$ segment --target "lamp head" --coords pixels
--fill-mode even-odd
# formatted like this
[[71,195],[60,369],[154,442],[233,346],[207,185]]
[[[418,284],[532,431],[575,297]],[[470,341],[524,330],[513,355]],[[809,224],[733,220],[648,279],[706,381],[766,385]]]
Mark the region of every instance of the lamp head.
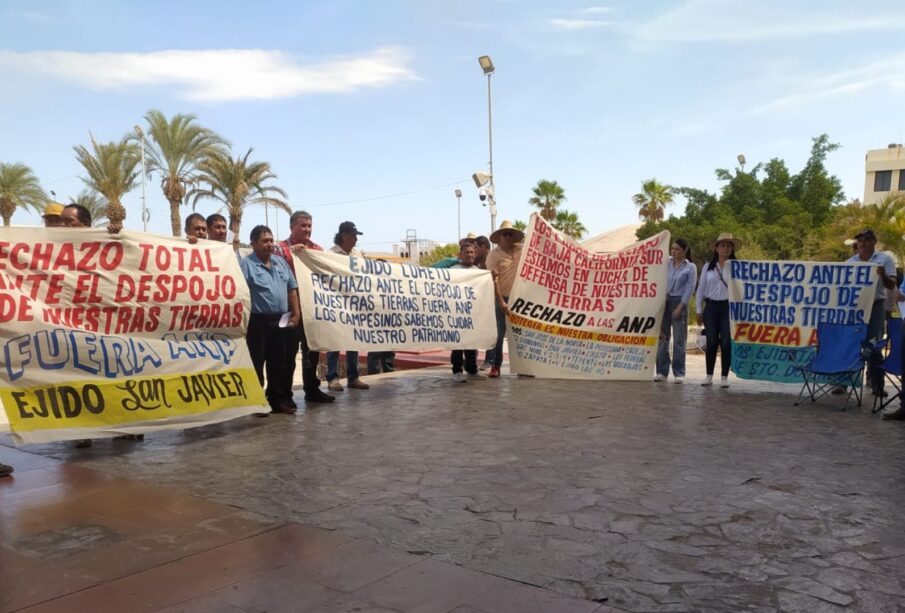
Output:
[[476,186],[476,187],[480,188],[487,184],[490,180],[491,176],[489,174],[482,171],[476,171],[472,176],[472,178]]
[[488,55],[478,57],[479,63],[485,75],[486,74],[491,74],[494,72],[495,68],[491,59]]
[[745,165],[746,163],[746,159],[744,155],[745,154],[739,154],[737,157],[737,159],[740,165]]
[[462,194],[462,193],[461,189],[456,189],[454,193],[457,198],[461,198]]

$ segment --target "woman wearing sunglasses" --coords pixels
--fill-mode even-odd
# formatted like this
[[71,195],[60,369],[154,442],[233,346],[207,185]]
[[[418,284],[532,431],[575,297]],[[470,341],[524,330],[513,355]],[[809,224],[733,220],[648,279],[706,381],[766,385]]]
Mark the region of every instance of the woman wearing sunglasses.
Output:
[[741,241],[733,237],[732,233],[721,233],[714,244],[714,250],[710,261],[702,271],[696,299],[697,321],[699,325],[703,323],[706,337],[706,349],[705,353],[706,377],[702,386],[712,386],[717,350],[721,355],[721,387],[729,388],[728,376],[731,363],[731,341],[729,315],[728,284],[730,277],[728,261],[736,258],[736,251],[741,245]]

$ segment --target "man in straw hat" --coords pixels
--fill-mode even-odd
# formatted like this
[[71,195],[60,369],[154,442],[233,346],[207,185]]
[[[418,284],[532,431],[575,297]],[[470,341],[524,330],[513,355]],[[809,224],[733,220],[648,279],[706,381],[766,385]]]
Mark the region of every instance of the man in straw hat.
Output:
[[509,220],[504,220],[499,228],[491,234],[489,240],[497,246],[487,255],[486,268],[493,274],[498,292],[496,309],[497,329],[497,341],[494,348],[493,365],[488,376],[492,378],[499,377],[503,354],[503,343],[506,331],[506,317],[499,301],[506,303],[513,287],[521,254],[521,248],[520,244],[524,239],[524,233],[513,226]]

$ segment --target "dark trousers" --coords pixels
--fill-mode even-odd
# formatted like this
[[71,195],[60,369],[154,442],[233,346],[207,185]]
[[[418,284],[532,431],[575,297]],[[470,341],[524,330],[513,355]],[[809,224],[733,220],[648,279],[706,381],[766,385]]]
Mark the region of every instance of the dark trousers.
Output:
[[705,359],[707,375],[713,375],[716,359],[717,350],[719,349],[721,356],[721,376],[725,378],[729,374],[731,362],[731,339],[729,315],[729,301],[717,301],[707,300],[705,306],[703,314],[704,327],[706,332],[706,348]]
[[291,399],[293,395],[292,389],[296,367],[297,357],[300,349],[302,353],[302,371],[303,389],[306,395],[319,389],[320,381],[317,377],[316,372],[319,360],[319,352],[311,351],[308,347],[304,329],[301,323],[296,327],[289,329],[287,335],[288,345],[287,358],[288,364],[287,369],[288,373],[287,380],[288,384],[287,397]]
[[287,339],[286,329],[278,327],[281,314],[259,314],[251,313],[246,338],[248,349],[260,384],[264,388],[266,368],[266,387],[265,392],[268,402],[272,408],[278,408],[289,401],[290,397],[286,397],[286,391],[290,386],[290,379],[288,378]]
[[450,357],[452,366],[452,372],[455,374],[463,371],[463,362],[466,373],[475,374],[478,372],[477,361],[478,350],[453,350]]
[[371,375],[383,372],[392,372],[395,370],[394,366],[395,352],[389,351],[369,351],[367,355],[367,374]]

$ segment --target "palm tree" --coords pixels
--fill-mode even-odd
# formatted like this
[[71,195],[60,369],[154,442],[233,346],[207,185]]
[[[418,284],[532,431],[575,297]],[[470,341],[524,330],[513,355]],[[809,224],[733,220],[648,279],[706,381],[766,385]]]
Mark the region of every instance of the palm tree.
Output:
[[0,216],[2,216],[4,226],[10,226],[12,216],[18,207],[30,208],[40,212],[47,201],[47,196],[40,186],[37,178],[29,167],[20,163],[9,164],[0,162]]
[[581,239],[586,232],[586,227],[580,222],[576,213],[566,210],[557,211],[556,217],[552,223],[554,228],[575,239]]
[[117,142],[99,143],[91,136],[93,153],[80,145],[74,147],[77,159],[88,175],[81,178],[87,187],[107,199],[106,215],[111,233],[122,230],[122,225],[127,213],[121,202],[123,196],[136,187],[140,160],[140,151],[137,145],[126,137]]
[[663,220],[665,208],[673,203],[676,191],[672,186],[662,184],[657,182],[655,177],[642,182],[642,192],[635,194],[632,198],[633,202],[639,207],[639,217],[646,221],[659,222]]
[[540,209],[540,214],[546,221],[552,221],[556,216],[556,210],[559,205],[567,199],[565,195],[564,190],[557,182],[544,179],[538,181],[537,185],[532,189],[533,195],[527,203]]
[[213,154],[198,165],[199,182],[207,184],[206,188],[196,187],[187,194],[187,198],[192,198],[193,206],[200,198],[209,198],[219,201],[226,207],[229,217],[230,229],[233,233],[233,248],[238,249],[240,243],[239,234],[243,213],[246,206],[263,204],[276,206],[290,214],[291,210],[287,202],[270,194],[275,194],[287,199],[287,193],[280,188],[266,183],[278,177],[272,171],[270,164],[265,162],[248,162],[253,149],[250,148],[244,156],[233,159],[224,153]]
[[103,226],[107,224],[106,211],[108,203],[104,197],[97,192],[87,189],[82,189],[76,197],[70,197],[69,204],[79,205],[85,207],[91,214],[93,226]]
[[527,232],[527,223],[521,220],[516,220],[512,222],[512,225],[514,229],[519,230],[523,232]]
[[146,113],[144,117],[149,125],[148,133],[153,145],[146,150],[146,160],[151,171],[158,171],[161,175],[161,189],[170,206],[171,224],[173,236],[180,236],[183,228],[179,209],[188,191],[197,179],[197,166],[212,154],[228,151],[229,143],[216,133],[197,124],[195,114],[176,114],[169,121],[161,111],[153,109]]

